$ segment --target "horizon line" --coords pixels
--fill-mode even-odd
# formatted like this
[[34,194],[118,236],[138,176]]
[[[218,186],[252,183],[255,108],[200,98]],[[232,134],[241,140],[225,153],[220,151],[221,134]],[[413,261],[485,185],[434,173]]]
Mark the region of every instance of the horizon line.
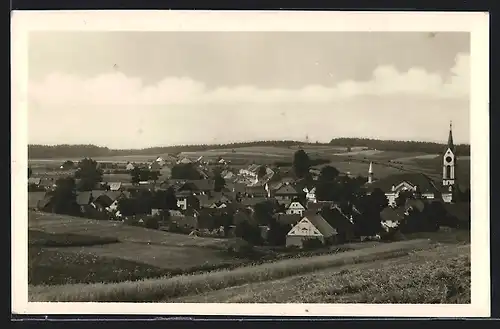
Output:
[[[189,144],[162,145],[150,146],[139,148],[114,148],[103,145],[78,143],[80,144],[41,144],[29,143],[27,147],[34,146],[42,146],[50,147],[67,146],[71,147],[84,146],[93,146],[99,148],[106,148],[110,150],[144,150],[158,148],[194,147],[199,146],[228,146],[238,144],[261,143],[281,142],[282,143],[293,143],[307,145],[329,145],[336,146],[333,144],[329,144],[332,142],[308,142],[297,140],[254,140],[218,143],[214,143],[206,144],[202,143],[196,144],[195,143]],[[373,141],[388,142],[397,142],[422,143],[446,145],[446,142],[441,142],[426,140],[379,139],[375,138],[359,137],[336,137],[331,140],[336,140],[345,139]],[[470,146],[470,143],[456,143],[456,146]],[[354,144],[353,147],[357,147]],[[356,145],[358,146],[363,146],[363,145]]]

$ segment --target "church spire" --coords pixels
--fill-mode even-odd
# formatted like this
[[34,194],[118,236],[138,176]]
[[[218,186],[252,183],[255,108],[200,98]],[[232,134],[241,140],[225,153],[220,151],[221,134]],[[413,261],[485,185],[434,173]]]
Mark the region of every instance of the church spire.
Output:
[[450,120],[450,128],[449,132],[448,143],[447,145],[449,149],[454,150],[454,146],[452,130],[452,123]]

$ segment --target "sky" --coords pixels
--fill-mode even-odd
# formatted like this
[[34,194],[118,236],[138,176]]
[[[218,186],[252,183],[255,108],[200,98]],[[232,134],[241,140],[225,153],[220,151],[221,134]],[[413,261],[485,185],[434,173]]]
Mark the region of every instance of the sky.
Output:
[[470,39],[469,33],[443,32],[435,34],[411,32],[40,32],[30,32],[28,62],[28,140],[30,144],[92,144],[114,148],[138,148],[186,144],[204,144],[262,140],[305,140],[327,142],[336,137],[349,137],[446,142],[451,120],[455,143],[469,143]]

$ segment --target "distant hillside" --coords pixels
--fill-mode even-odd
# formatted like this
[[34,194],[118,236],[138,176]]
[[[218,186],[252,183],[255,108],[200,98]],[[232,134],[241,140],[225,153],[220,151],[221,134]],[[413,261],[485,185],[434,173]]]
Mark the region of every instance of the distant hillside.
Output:
[[[225,144],[199,145],[183,145],[163,147],[155,147],[140,149],[113,149],[92,145],[28,145],[28,155],[30,159],[68,158],[89,157],[119,156],[122,155],[153,155],[169,153],[174,154],[191,151],[202,151],[211,149],[234,148],[256,146],[267,146],[286,147],[300,145],[304,146],[308,144],[297,141],[256,141],[254,142],[246,142]],[[349,147],[363,146],[371,149],[406,152],[420,152],[434,154],[443,152],[445,145],[437,143],[406,141],[393,141],[369,139],[349,138],[339,138],[332,140],[329,144],[321,143],[311,143],[311,145],[325,145]],[[458,145],[457,150],[460,155],[470,155],[470,145]]]
[[[364,146],[370,149],[375,149],[385,151],[412,152],[419,152],[431,154],[440,154],[445,150],[446,144],[435,143],[431,142],[407,141],[380,140],[376,139],[351,138],[338,138],[330,140],[330,144],[335,146],[356,147]],[[456,151],[459,155],[466,156],[470,155],[470,145],[466,144],[455,145]]]

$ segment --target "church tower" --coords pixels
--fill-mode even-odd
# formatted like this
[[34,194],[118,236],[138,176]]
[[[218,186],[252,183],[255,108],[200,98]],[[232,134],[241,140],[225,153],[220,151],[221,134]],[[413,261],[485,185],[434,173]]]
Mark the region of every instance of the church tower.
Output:
[[374,183],[373,182],[373,166],[371,161],[370,163],[368,173],[368,184]]
[[443,186],[454,186],[456,178],[455,174],[456,168],[456,157],[455,148],[453,140],[452,129],[452,124],[450,121],[450,127],[448,141],[446,150],[443,156]]

